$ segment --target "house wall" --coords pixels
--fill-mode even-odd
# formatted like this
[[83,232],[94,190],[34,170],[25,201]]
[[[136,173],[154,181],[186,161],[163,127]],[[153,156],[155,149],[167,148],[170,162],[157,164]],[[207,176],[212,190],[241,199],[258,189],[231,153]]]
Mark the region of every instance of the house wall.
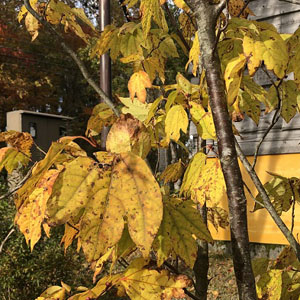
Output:
[[[247,203],[248,223],[250,242],[270,244],[289,244],[273,220],[265,209],[262,209],[252,213],[254,206],[254,201],[246,190]],[[300,153],[295,154],[269,155],[259,156],[257,161],[256,168],[257,173],[264,185],[268,181],[273,177],[267,173],[267,171],[279,174],[286,177],[296,177],[300,178]],[[215,240],[230,240],[230,235],[229,226],[226,230],[219,228],[217,232],[211,224],[209,228]],[[251,191],[254,198],[257,194],[255,187],[242,165],[240,165],[243,179]],[[300,235],[300,205],[296,203],[295,208],[295,213],[294,236]],[[282,219],[289,228],[291,228],[291,220],[292,210],[282,214]],[[218,199],[220,202],[220,206],[228,211],[227,200],[226,194],[224,192],[223,196]],[[252,163],[254,157],[248,157],[249,161]]]

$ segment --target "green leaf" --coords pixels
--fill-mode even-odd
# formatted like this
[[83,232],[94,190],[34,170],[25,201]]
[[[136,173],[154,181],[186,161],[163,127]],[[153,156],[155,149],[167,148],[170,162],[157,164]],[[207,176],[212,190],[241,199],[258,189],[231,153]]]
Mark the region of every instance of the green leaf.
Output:
[[269,259],[267,258],[257,258],[252,260],[252,267],[254,275],[256,278],[258,275],[262,275],[266,273],[268,268],[269,263]]
[[162,264],[173,252],[181,257],[190,268],[192,268],[195,262],[197,255],[197,248],[198,250],[197,242],[193,235],[200,239],[212,242],[213,240],[197,209],[193,206],[193,202],[189,201],[182,201],[181,199],[173,198],[168,199],[164,199],[164,214],[162,223],[156,239],[155,246],[158,257],[158,266],[161,266]]

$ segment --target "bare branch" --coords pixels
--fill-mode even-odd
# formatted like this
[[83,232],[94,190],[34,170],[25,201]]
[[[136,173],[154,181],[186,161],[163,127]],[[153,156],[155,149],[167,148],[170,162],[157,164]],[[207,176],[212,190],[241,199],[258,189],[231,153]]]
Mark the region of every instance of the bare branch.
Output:
[[278,1],[286,2],[298,5],[300,5],[300,0],[280,0]]
[[283,81],[283,79],[282,78],[278,84],[275,83],[273,79],[268,72],[265,66],[263,64],[262,69],[269,78],[273,86],[275,87],[278,100],[277,108],[273,117],[270,125],[262,137],[257,146],[255,151],[254,158],[252,165],[253,170],[254,169],[256,164],[259,151],[260,148],[264,140],[268,134],[278,121],[280,117],[281,107],[282,103],[282,99],[279,90],[279,88]]
[[181,31],[178,27],[178,24],[177,24],[175,19],[172,13],[170,11],[167,2],[163,4],[163,6],[167,13],[169,17],[172,24],[176,30],[177,33],[180,39],[186,48],[188,52],[190,51],[190,47],[184,37]]
[[290,179],[289,181],[288,179],[290,187],[292,191],[293,199],[292,210],[292,214],[291,218],[292,217],[291,224],[291,228],[290,230],[292,234],[293,232],[295,220],[295,206],[296,200],[294,188],[292,183]]
[[118,111],[111,100],[104,92],[96,83],[92,78],[82,61],[78,58],[77,54],[65,43],[63,37],[55,30],[53,26],[40,16],[31,6],[29,2],[29,0],[24,0],[24,4],[27,10],[42,24],[47,28],[54,34],[55,34],[60,41],[60,43],[62,47],[71,57],[77,65],[81,72],[83,76],[88,83],[103,100],[113,111],[117,116],[119,116],[119,112]]
[[0,255],[2,253],[4,245],[10,236],[15,230],[16,229],[12,228],[2,242],[0,246]]
[[250,176],[256,188],[262,197],[263,203],[265,207],[274,221],[286,238],[295,252],[298,259],[300,262],[300,246],[293,235],[277,213],[271,202],[269,197],[259,178],[244,154],[241,149],[237,141],[235,139],[235,145],[238,156],[240,159],[246,170]]
[[237,16],[238,17],[240,17],[245,10],[248,6],[248,4],[252,1],[254,0],[249,0],[247,1],[246,1],[243,7]]

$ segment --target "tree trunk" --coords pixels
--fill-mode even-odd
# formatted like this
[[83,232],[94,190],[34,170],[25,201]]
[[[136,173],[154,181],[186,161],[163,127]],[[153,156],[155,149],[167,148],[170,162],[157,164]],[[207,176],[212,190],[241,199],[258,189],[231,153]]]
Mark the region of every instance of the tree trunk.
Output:
[[[193,269],[195,276],[195,284],[196,296],[201,300],[207,300],[207,294],[209,282],[208,277],[209,263],[209,259],[208,242],[204,241],[199,241],[197,256]],[[207,224],[207,210],[206,205],[203,205],[199,210],[205,224]]]
[[254,276],[251,265],[247,220],[246,200],[244,192],[242,178],[238,163],[235,147],[231,120],[228,112],[227,105],[224,82],[222,77],[219,58],[215,50],[216,40],[215,30],[217,19],[226,1],[222,1],[218,4],[214,5],[205,0],[185,0],[192,10],[196,19],[198,27],[198,33],[201,50],[201,55],[204,68],[206,71],[206,78],[210,100],[210,104],[217,135],[219,155],[226,185],[229,205],[229,217],[234,268],[238,287],[239,298],[247,300],[253,299],[257,299]]

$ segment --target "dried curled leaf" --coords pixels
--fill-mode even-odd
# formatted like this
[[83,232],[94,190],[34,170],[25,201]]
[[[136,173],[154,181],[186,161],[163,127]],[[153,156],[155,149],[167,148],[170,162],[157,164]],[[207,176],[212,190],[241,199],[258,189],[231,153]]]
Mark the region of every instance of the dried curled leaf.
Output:
[[207,208],[207,215],[208,221],[212,223],[212,224],[217,231],[219,226],[220,227],[224,229],[229,225],[228,214],[228,212],[222,208],[220,207],[215,206]]
[[151,149],[151,140],[147,130],[143,123],[129,114],[121,115],[119,119],[114,123],[109,132],[107,137],[106,146],[107,150],[116,153],[129,152],[133,152],[145,159]]
[[33,139],[31,135],[29,133],[25,132],[19,132],[12,130],[4,132],[0,132],[0,142],[4,142],[8,144],[12,147],[25,154],[30,157],[30,150],[33,144]]

